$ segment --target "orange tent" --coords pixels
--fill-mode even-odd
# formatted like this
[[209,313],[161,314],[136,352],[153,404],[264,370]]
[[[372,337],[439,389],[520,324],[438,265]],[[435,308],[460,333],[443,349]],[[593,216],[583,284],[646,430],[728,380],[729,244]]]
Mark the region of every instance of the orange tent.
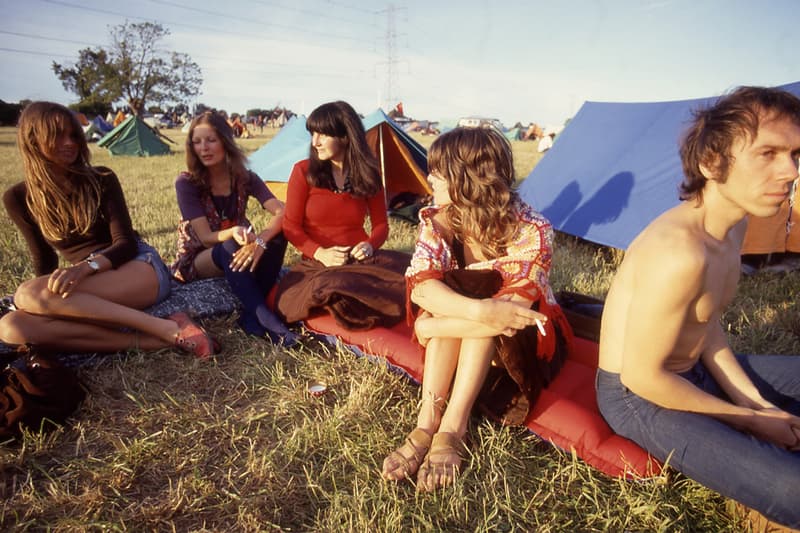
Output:
[[118,111],[115,117],[112,125],[115,127],[122,123],[125,119],[127,114],[123,113],[120,109],[120,111]]
[[792,197],[782,204],[778,213],[770,217],[750,217],[742,248],[742,254],[763,254],[789,252],[800,253],[800,209],[797,203],[797,188],[793,188]]

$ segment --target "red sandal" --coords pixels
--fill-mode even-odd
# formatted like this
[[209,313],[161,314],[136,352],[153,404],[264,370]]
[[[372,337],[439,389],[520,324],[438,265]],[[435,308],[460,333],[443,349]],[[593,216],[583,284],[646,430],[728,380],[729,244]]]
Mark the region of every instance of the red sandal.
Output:
[[191,353],[197,358],[205,360],[209,358],[220,351],[220,344],[208,334],[202,327],[197,324],[184,312],[178,312],[169,316],[168,319],[174,321],[180,329],[175,337],[175,344],[184,351]]

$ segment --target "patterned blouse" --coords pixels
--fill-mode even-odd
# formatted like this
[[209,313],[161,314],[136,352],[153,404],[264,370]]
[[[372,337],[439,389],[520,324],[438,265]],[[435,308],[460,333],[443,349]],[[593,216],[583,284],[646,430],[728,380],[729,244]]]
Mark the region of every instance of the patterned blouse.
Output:
[[[494,269],[502,275],[503,281],[502,287],[493,297],[498,297],[505,294],[517,294],[532,301],[537,301],[543,296],[545,301],[551,305],[557,303],[549,285],[549,271],[551,266],[553,233],[551,224],[539,213],[520,200],[514,207],[518,222],[518,229],[512,241],[506,248],[506,255],[493,259],[470,264],[466,268],[472,270]],[[452,246],[437,229],[433,222],[434,217],[442,208],[435,206],[424,208],[420,211],[420,229],[411,263],[406,272],[407,290],[409,295],[416,284],[429,279],[442,279],[445,272],[459,268]]]

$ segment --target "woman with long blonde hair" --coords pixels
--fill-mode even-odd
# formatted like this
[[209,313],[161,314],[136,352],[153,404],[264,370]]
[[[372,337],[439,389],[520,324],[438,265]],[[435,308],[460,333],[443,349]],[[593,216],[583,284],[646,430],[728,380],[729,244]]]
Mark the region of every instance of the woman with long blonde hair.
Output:
[[425,348],[422,395],[416,427],[402,444],[384,460],[382,475],[392,481],[416,476],[417,490],[432,491],[452,483],[466,452],[464,441],[469,415],[476,402],[484,413],[507,424],[522,424],[541,390],[560,369],[571,332],[548,284],[552,245],[552,228],[548,221],[520,199],[514,189],[514,172],[511,148],[504,136],[494,129],[459,128],[439,136],[430,148],[428,162],[434,205],[420,211],[420,229],[410,267],[406,273],[410,310],[419,309],[414,325],[416,337]]
[[[0,341],[17,345],[26,343],[63,351],[109,352],[136,348],[146,350],[175,346],[205,359],[218,348],[206,332],[181,312],[164,319],[152,316],[140,310],[163,300],[169,295],[170,279],[168,271],[155,249],[142,240],[133,229],[121,186],[115,174],[108,168],[91,166],[89,149],[82,128],[72,112],[64,106],[48,102],[35,102],[25,108],[20,118],[17,138],[26,178],[6,191],[3,198],[7,212],[22,234],[29,248],[36,277],[21,284],[14,294],[15,310],[0,318]],[[68,266],[59,267],[59,253]]]

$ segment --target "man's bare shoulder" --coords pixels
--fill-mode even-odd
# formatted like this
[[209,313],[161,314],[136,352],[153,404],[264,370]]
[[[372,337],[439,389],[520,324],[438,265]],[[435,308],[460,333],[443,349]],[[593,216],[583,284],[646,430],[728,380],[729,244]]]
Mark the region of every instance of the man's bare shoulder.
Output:
[[707,251],[703,235],[698,230],[692,220],[687,218],[678,208],[673,208],[657,218],[641,232],[631,244],[625,254],[625,261],[637,264],[636,270],[653,270],[663,272],[689,273],[703,271],[707,261]]

